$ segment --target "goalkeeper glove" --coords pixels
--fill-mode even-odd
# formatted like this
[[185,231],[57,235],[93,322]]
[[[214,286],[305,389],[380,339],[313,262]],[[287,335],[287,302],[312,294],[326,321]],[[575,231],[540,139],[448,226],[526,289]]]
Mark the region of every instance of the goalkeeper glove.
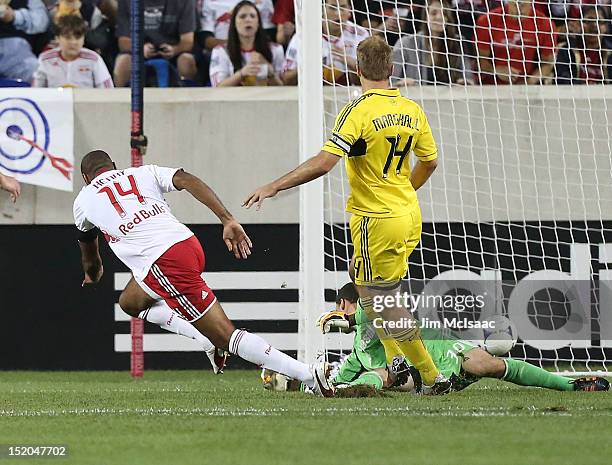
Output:
[[353,328],[351,328],[350,323],[347,317],[346,313],[339,311],[332,311],[321,314],[317,321],[317,326],[319,326],[324,334],[334,331],[339,331],[345,333],[349,333],[353,331]]

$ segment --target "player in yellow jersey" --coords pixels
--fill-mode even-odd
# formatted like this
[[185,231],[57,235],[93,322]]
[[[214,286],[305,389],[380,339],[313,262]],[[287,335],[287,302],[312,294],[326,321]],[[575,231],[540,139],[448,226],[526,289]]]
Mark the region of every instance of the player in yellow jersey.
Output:
[[[383,299],[399,293],[401,280],[408,271],[407,259],[420,240],[422,221],[416,190],[424,184],[436,168],[437,148],[425,113],[417,103],[401,96],[398,89],[388,87],[392,68],[392,49],[380,38],[372,37],[360,42],[357,51],[358,72],[363,90],[362,96],[346,105],[337,118],[332,134],[318,155],[308,160],[284,176],[255,190],[243,203],[248,208],[257,203],[258,210],[264,199],[275,196],[279,192],[305,183],[328,173],[343,156],[351,189],[346,210],[351,213],[350,226],[354,252],[349,272],[359,291],[359,303],[370,318],[381,316],[387,326],[378,329],[389,361],[397,354],[404,354],[419,371],[426,387],[424,391],[435,395],[450,391],[450,383],[439,373],[421,339],[419,328],[411,314],[395,299]],[[374,312],[375,302],[392,302],[390,305],[377,306],[378,315]],[[412,151],[416,156],[416,162],[412,170],[409,156]]]

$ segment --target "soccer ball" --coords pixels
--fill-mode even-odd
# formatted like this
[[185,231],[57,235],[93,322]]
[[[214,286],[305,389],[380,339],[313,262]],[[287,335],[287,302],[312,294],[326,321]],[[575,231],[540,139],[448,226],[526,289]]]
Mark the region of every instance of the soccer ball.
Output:
[[288,390],[288,384],[289,378],[281,374],[275,372],[271,370],[264,368],[261,373],[261,377],[263,384],[264,388],[268,390],[277,391],[283,392]]
[[500,315],[493,318],[491,321],[495,323],[494,327],[487,329],[483,329],[483,345],[485,350],[492,355],[499,356],[507,354],[516,345],[518,333],[515,325],[506,317]]

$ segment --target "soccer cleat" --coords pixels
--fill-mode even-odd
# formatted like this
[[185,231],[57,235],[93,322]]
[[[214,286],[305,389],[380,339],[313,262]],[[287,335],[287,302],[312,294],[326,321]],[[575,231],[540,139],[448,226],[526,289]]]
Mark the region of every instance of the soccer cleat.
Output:
[[207,351],[206,354],[212,366],[214,374],[222,374],[226,364],[229,353],[224,350],[215,347],[212,351]]
[[573,381],[574,389],[576,391],[586,391],[590,392],[599,391],[608,391],[610,388],[610,383],[606,379],[599,377],[581,377],[583,378],[578,378]]
[[449,377],[449,381],[451,382],[453,391],[460,391],[466,388],[472,384],[480,380],[480,378],[467,372],[461,368],[460,372],[458,375],[454,373]]
[[391,363],[388,367],[388,370],[391,374],[392,379],[394,379],[392,387],[399,387],[407,383],[408,379],[412,376],[415,392],[420,392],[422,383],[419,372],[414,367],[410,366],[403,356],[395,355]]
[[314,380],[314,385],[312,389],[315,395],[326,397],[333,397],[335,393],[335,388],[328,378],[332,367],[326,362],[322,362],[310,366],[310,370]]
[[436,378],[435,382],[432,386],[428,386],[423,383],[422,390],[422,394],[430,396],[449,394],[452,390],[452,383],[445,377],[440,373]]

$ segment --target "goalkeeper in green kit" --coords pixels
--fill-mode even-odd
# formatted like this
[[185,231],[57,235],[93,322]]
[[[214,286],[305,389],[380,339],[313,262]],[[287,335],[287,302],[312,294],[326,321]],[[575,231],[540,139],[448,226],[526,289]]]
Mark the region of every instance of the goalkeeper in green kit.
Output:
[[[324,333],[339,331],[347,333],[355,332],[352,352],[346,357],[332,381],[338,389],[365,386],[376,389],[398,388],[420,394],[422,384],[417,370],[410,366],[405,360],[397,358],[388,366],[384,348],[377,336],[376,331],[369,319],[356,304],[358,297],[357,291],[352,283],[348,283],[339,290],[336,300],[336,310],[320,316],[318,323]],[[449,337],[441,337],[440,331],[423,329],[422,336],[426,347],[439,371],[453,383],[453,390],[461,390],[483,377],[496,378],[522,386],[536,386],[561,391],[609,391],[609,383],[606,379],[598,377],[570,378],[555,374],[520,360],[494,357],[483,349],[467,341]],[[264,370],[262,377],[265,388],[280,390],[294,390],[300,385],[270,371]]]

